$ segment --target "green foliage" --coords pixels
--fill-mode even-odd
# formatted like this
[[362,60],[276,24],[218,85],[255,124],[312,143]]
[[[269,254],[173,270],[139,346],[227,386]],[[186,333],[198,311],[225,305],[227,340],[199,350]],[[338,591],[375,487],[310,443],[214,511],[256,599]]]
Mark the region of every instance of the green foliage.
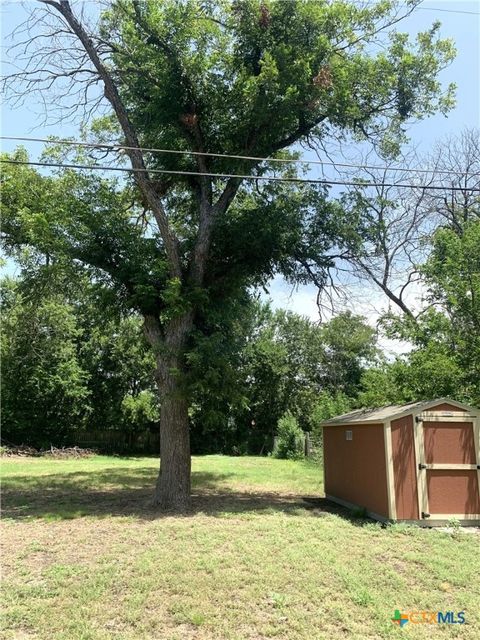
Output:
[[313,409],[313,414],[312,421],[314,426],[314,430],[318,432],[319,426],[322,421],[347,412],[351,409],[353,399],[341,391],[333,393],[326,390],[318,393],[318,398]]
[[405,403],[413,399],[408,391],[401,386],[402,373],[404,373],[406,366],[400,359],[392,363],[385,363],[381,366],[372,368],[365,371],[362,376],[360,390],[355,404],[359,407],[373,408],[393,404],[398,404]]
[[[336,355],[332,358],[332,337],[329,325],[319,326],[305,318],[289,312],[271,310],[269,306],[255,303],[246,295],[226,314],[226,309],[211,307],[208,319],[192,336],[187,355],[188,375],[187,380],[191,401],[190,416],[193,452],[227,452],[270,451],[277,422],[286,411],[292,412],[303,429],[312,430],[321,418],[343,411],[348,399],[344,392],[327,391],[326,385],[333,385],[332,378],[352,379],[348,371],[340,373],[339,366],[356,371],[370,347],[371,331],[358,330],[366,339],[357,341],[352,338],[361,325],[356,317],[336,320]],[[124,315],[121,301],[110,298],[110,290],[102,283],[92,281],[84,270],[57,262],[47,265],[24,255],[21,276],[4,287],[5,315],[9,330],[4,333],[4,374],[15,369],[14,361],[31,359],[30,338],[22,340],[22,349],[12,361],[14,345],[20,340],[17,314],[25,312],[19,302],[24,296],[29,302],[29,308],[37,309],[51,301],[68,311],[72,337],[58,335],[57,347],[64,352],[72,371],[79,371],[85,393],[69,423],[68,434],[82,428],[89,430],[118,429],[130,432],[141,432],[152,427],[158,420],[158,404],[153,377],[154,357],[142,335],[141,319],[135,315]],[[47,433],[54,445],[62,442],[62,430],[55,431],[64,418],[52,405],[49,415],[50,427],[46,430],[44,421],[30,423],[28,436],[18,426],[23,407],[15,376],[5,375],[3,389],[4,397],[17,398],[16,403],[4,401],[4,421],[11,440],[39,444]],[[338,357],[339,345],[346,341],[344,331],[356,345]],[[35,354],[44,359],[48,358],[47,346],[39,342]],[[36,400],[41,401],[42,389],[31,380],[28,385],[37,392]],[[33,368],[23,369],[25,378],[36,375]],[[348,386],[346,391],[353,394],[356,385]]]
[[84,315],[88,310],[79,310],[79,322],[89,322],[90,326],[88,338],[79,345],[79,357],[89,375],[89,386],[94,409],[88,422],[88,427],[93,430],[100,430],[113,428],[128,431],[141,430],[159,420],[155,407],[158,403],[153,375],[154,365],[154,358],[142,334],[141,319],[136,316],[106,318],[102,309],[97,307],[92,310],[93,314]]
[[452,378],[455,374],[454,368],[460,368],[463,393],[469,396],[476,403],[480,402],[480,222],[478,218],[465,224],[459,234],[450,229],[439,229],[434,236],[432,254],[423,269],[430,292],[431,302],[438,306],[449,321],[447,344],[449,348],[449,353],[453,354],[456,367],[452,365]]
[[297,460],[304,458],[304,433],[300,428],[296,419],[289,411],[278,420],[277,431],[277,437],[273,454],[275,458]]
[[273,311],[270,306],[245,300],[243,304],[235,306],[235,315],[226,323],[227,315],[223,312],[222,331],[200,341],[188,356],[193,378],[197,380],[192,408],[192,444],[195,451],[223,451],[228,454],[235,449],[257,453],[271,450],[275,428],[279,419],[288,411],[296,417],[302,430],[309,431],[315,430],[322,419],[348,410],[359,385],[361,373],[368,364],[373,364],[377,356],[374,333],[362,319],[349,313],[343,314],[324,325],[319,325],[297,314],[281,310]]
[[432,239],[432,252],[422,268],[426,284],[429,307],[415,319],[388,315],[382,320],[389,336],[412,342],[412,350],[406,355],[380,368],[369,370],[363,374],[358,401],[361,406],[378,406],[395,402],[404,402],[448,396],[477,406],[480,400],[480,222],[473,220],[466,223],[460,233],[449,228],[438,228]]
[[[452,43],[438,38],[438,24],[411,43],[405,35],[392,32],[382,47],[373,46],[373,38],[398,19],[396,3],[386,1],[369,8],[342,2],[324,3],[310,0],[283,2],[184,2],[149,0],[145,2],[112,2],[99,20],[100,38],[111,50],[108,66],[142,146],[198,151],[198,144],[208,152],[290,157],[288,147],[307,136],[327,143],[329,137],[349,135],[373,140],[393,152],[404,137],[404,121],[451,107],[451,90],[442,93],[437,74],[454,57]],[[27,167],[7,167],[4,179],[4,229],[10,251],[30,245],[38,251],[75,260],[94,267],[115,289],[127,306],[158,317],[163,323],[193,307],[201,313],[221,296],[225,306],[252,285],[264,284],[278,271],[294,282],[323,282],[331,261],[327,255],[349,225],[337,204],[327,202],[324,190],[274,183],[253,190],[250,183],[243,185],[227,213],[216,220],[203,296],[189,286],[186,278],[169,279],[163,241],[142,196],[135,187],[104,179],[87,170],[79,174],[69,170],[47,177]],[[151,186],[163,199],[187,274],[198,226],[200,180],[177,175],[152,181]],[[147,159],[152,169],[197,171],[195,156],[156,153]],[[251,162],[209,157],[206,165],[209,172],[252,172]],[[119,131],[114,116],[101,116],[90,131],[102,141]],[[210,180],[213,196],[221,194],[222,181]],[[253,168],[259,175],[272,168],[268,162]],[[48,152],[67,157],[68,153],[61,145]],[[294,166],[283,166],[284,175],[295,176]],[[25,151],[17,151],[14,158],[26,160]]]
[[[77,399],[88,396],[93,408],[87,419],[97,425],[145,423],[154,415],[151,382],[154,360],[141,336],[139,315],[155,322],[159,336],[152,350],[158,359],[170,355],[164,338],[173,318],[192,313],[193,329],[174,354],[178,383],[189,400],[193,432],[224,448],[236,442],[259,451],[272,435],[277,420],[289,410],[303,428],[311,429],[319,393],[356,395],[366,363],[376,359],[374,334],[360,318],[347,313],[321,328],[294,314],[263,312],[262,322],[249,317],[247,293],[281,273],[291,282],[325,284],[332,254],[345,247],[351,220],[337,202],[329,201],[326,188],[286,183],[255,184],[245,180],[220,216],[211,215],[212,236],[206,244],[205,274],[198,285],[191,276],[197,268],[195,246],[202,216],[219,199],[226,181],[180,174],[199,170],[198,155],[159,153],[144,158],[149,168],[177,172],[147,182],[161,201],[178,251],[179,273],[172,278],[163,236],[138,185],[102,178],[94,171],[61,170],[46,176],[29,167],[7,165],[2,176],[3,228],[8,256],[20,261],[27,255],[35,264],[77,267],[101,293],[95,303],[72,308],[69,296],[62,316],[58,301],[38,306],[47,317],[42,323],[63,325],[66,344],[46,345],[63,364],[58,384],[70,398],[71,415],[78,415]],[[437,76],[455,55],[451,41],[440,39],[437,24],[413,41],[389,28],[397,21],[397,3],[386,0],[367,7],[344,1],[291,0],[287,2],[171,0],[112,1],[102,13],[89,43],[101,43],[100,58],[108,50],[107,67],[140,145],[145,147],[290,159],[290,147],[306,138],[328,146],[328,140],[349,137],[378,143],[386,154],[394,155],[405,138],[405,123],[452,107],[452,86],[443,91]],[[203,159],[208,173],[268,173],[296,177],[295,166],[210,157]],[[112,113],[96,121],[89,133],[100,139],[124,138]],[[59,144],[47,152],[67,159],[70,153]],[[10,157],[26,162],[25,150],[18,150]],[[63,59],[54,57],[54,70],[63,70]],[[76,157],[87,163],[92,161],[81,152]],[[110,317],[111,309],[119,310],[119,318]]]
[[144,431],[151,424],[159,421],[159,411],[157,397],[149,390],[142,390],[136,396],[132,395],[126,395],[122,401],[121,408],[125,423],[133,430],[138,431]]
[[340,392],[347,393],[351,396],[355,394],[358,387],[363,370],[366,362],[373,363],[378,356],[378,350],[376,344],[376,331],[366,323],[364,318],[347,311],[336,316],[329,322],[325,324],[321,332],[321,339],[324,344],[324,365],[327,373],[324,379],[324,386],[336,395]]
[[76,357],[76,345],[81,336],[81,329],[77,326],[73,306],[66,304],[61,295],[52,295],[44,299],[31,301],[17,289],[14,282],[6,280],[4,284],[3,300],[2,361],[2,435],[6,442],[33,444],[41,446],[63,443],[73,430],[86,424],[91,408],[87,373]]
[[[144,313],[159,312],[163,305],[158,292],[163,285],[167,292],[172,285],[168,283],[163,252],[158,238],[145,233],[144,225],[137,222],[141,212],[130,189],[120,186],[115,180],[101,179],[93,172],[60,171],[57,175],[43,176],[29,166],[5,165],[1,178],[4,245],[9,257],[22,261],[25,251],[64,264],[83,265],[86,271],[110,288],[115,297],[127,308],[138,309]],[[4,153],[3,157],[24,161],[29,159],[25,151],[20,149],[10,155]]]
[[415,321],[390,317],[384,319],[390,335],[412,341],[413,349],[404,359],[403,363],[397,363],[392,370],[396,386],[403,390],[402,395],[409,400],[447,396],[477,405],[480,400],[480,222],[473,220],[466,223],[460,233],[448,228],[439,228],[432,238],[432,252],[422,269],[426,282],[430,307]]
[[[398,139],[403,139],[402,124],[408,119],[421,117],[439,110],[446,113],[452,106],[453,86],[442,92],[438,72],[453,59],[455,51],[451,41],[439,39],[439,24],[418,35],[415,42],[410,42],[407,34],[391,32],[381,48],[373,45],[374,38],[397,17],[398,3],[389,1],[364,6],[342,1],[327,3],[314,0],[218,2],[148,0],[143,3],[115,3],[103,15],[100,28],[103,40],[112,43],[112,65],[119,82],[121,95],[145,147],[188,148],[199,129],[206,149],[214,152],[238,154],[246,143],[254,155],[268,155],[312,130],[321,137],[331,128],[382,141],[386,150],[397,149]],[[157,166],[173,169],[195,169],[195,162],[187,157],[179,158],[170,155],[156,158]],[[226,160],[212,159],[210,169],[217,171],[225,170]],[[243,163],[227,161],[228,167],[241,169]]]
[[39,265],[29,259],[24,259],[21,276],[13,280],[6,278],[3,282],[2,384],[3,436],[7,441],[42,446],[63,444],[74,437],[73,433],[83,429],[91,430],[118,429],[126,431],[144,430],[158,421],[158,405],[153,377],[154,358],[142,336],[141,321],[137,316],[124,317],[120,307],[105,307],[105,292],[98,282],[90,282],[86,274],[61,264]]

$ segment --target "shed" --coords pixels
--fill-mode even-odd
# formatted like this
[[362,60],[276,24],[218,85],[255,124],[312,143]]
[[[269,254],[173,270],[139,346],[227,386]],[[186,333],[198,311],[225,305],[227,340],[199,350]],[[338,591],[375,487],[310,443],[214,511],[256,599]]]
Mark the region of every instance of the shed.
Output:
[[450,399],[437,399],[403,405],[393,405],[371,410],[362,409],[338,416],[323,422],[325,492],[327,499],[350,508],[357,507],[364,508],[369,516],[381,521],[405,521],[429,525],[444,524],[454,518],[466,525],[480,526],[480,423],[479,410]]

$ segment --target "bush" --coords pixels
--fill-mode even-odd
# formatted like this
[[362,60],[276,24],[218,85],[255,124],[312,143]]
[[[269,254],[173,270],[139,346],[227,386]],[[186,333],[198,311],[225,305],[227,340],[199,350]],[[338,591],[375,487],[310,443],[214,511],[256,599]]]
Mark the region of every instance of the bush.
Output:
[[288,411],[278,422],[277,431],[277,437],[273,453],[274,457],[282,459],[290,459],[296,460],[304,458],[304,434],[298,425],[296,418]]

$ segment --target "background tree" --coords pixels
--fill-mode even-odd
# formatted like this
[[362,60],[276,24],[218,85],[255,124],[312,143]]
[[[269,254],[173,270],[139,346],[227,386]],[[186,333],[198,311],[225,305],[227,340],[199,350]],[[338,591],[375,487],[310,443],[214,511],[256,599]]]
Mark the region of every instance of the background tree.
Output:
[[88,333],[84,330],[83,338],[79,346],[79,360],[88,374],[88,385],[92,410],[87,426],[91,431],[99,431],[107,429],[117,429],[129,434],[132,448],[136,437],[158,421],[159,400],[153,374],[154,359],[143,335],[141,318],[136,315],[109,317],[103,313],[103,307],[95,306],[92,310],[79,309],[77,313],[78,322],[82,325],[87,321],[91,327]]
[[[425,307],[418,298],[425,278],[421,268],[432,250],[431,238],[439,227],[447,227],[460,236],[466,223],[480,218],[480,132],[476,129],[470,129],[448,139],[439,140],[430,152],[421,157],[411,151],[395,162],[385,161],[386,167],[380,170],[368,166],[368,157],[362,160],[367,166],[364,173],[374,185],[368,185],[363,178],[340,198],[345,212],[345,223],[341,233],[344,240],[344,246],[339,267],[344,266],[347,283],[358,281],[377,287],[385,296],[391,307],[413,319]],[[398,168],[398,164],[404,165],[408,170]],[[406,189],[397,185],[407,185]]]
[[351,397],[355,396],[359,386],[362,373],[366,366],[373,364],[379,354],[376,342],[376,331],[366,323],[364,318],[348,311],[340,314],[333,318],[320,329],[320,339],[323,345],[323,356],[321,360],[323,372],[321,385],[323,389],[333,394],[342,392]]
[[4,440],[8,442],[34,444],[41,447],[65,443],[74,428],[85,425],[91,410],[88,385],[88,376],[76,357],[77,342],[82,331],[77,325],[73,308],[67,304],[61,295],[51,295],[39,301],[30,299],[19,290],[13,281],[5,280],[3,284],[2,377],[2,430]]
[[[414,175],[395,168],[391,169],[387,166],[384,170],[366,169],[365,173],[375,186],[360,183],[342,196],[343,207],[349,214],[348,219],[350,223],[345,228],[345,242],[348,248],[342,256],[347,265],[348,277],[361,282],[363,286],[373,286],[383,293],[387,301],[403,314],[414,317],[415,309],[409,296],[412,286],[421,281],[417,266],[425,256],[425,239],[431,216],[425,204],[428,192],[424,187],[430,186],[433,181],[433,175],[427,174]],[[418,158],[411,154],[401,159],[403,164],[411,166],[418,163]],[[397,184],[413,184],[418,187],[406,188],[398,187]]]
[[[2,384],[4,439],[12,443],[41,447],[71,443],[81,430],[92,431],[115,430],[127,434],[132,450],[135,446],[135,437],[158,420],[158,401],[153,374],[153,355],[143,336],[140,318],[122,309],[98,281],[90,279],[89,274],[69,264],[51,261],[47,265],[41,255],[17,255],[18,276],[2,280],[4,323],[2,342]],[[110,300],[107,306],[105,296]]]
[[430,221],[437,226],[446,226],[458,234],[462,233],[464,227],[469,221],[480,219],[480,130],[476,128],[462,130],[458,135],[438,141],[428,159],[428,163],[437,174],[438,178],[437,182],[443,186],[443,190],[429,192],[425,200],[425,209],[429,212]]
[[230,427],[227,431],[231,440],[240,452],[257,454],[271,450],[278,422],[287,413],[293,416],[303,431],[311,431],[326,415],[327,404],[338,408],[348,406],[356,397],[363,370],[375,363],[377,356],[375,331],[361,318],[347,312],[322,325],[316,323],[303,316],[281,310],[274,311],[267,305],[258,304],[253,307],[254,311],[248,333],[244,333],[244,344],[238,354],[236,369],[237,375],[235,387],[243,392],[243,402],[229,407]]
[[[324,282],[336,220],[322,190],[296,188],[291,184],[273,184],[258,191],[239,177],[221,178],[210,175],[221,173],[260,176],[274,169],[273,161],[252,162],[208,156],[213,153],[269,157],[308,137],[328,143],[329,136],[348,134],[380,143],[385,152],[395,152],[404,138],[405,122],[452,106],[452,89],[442,92],[437,75],[454,56],[451,42],[438,39],[438,24],[419,36],[413,46],[405,35],[389,31],[388,41],[376,46],[380,36],[402,17],[398,3],[386,1],[370,7],[343,2],[206,2],[113,1],[92,27],[64,0],[43,0],[47,15],[33,20],[39,30],[30,41],[41,49],[28,57],[26,71],[13,75],[14,91],[45,90],[59,79],[67,94],[69,81],[82,91],[100,83],[112,117],[100,131],[125,147],[134,173],[136,203],[145,207],[145,219],[157,226],[142,235],[125,210],[125,197],[103,180],[99,185],[86,178],[77,183],[66,173],[57,201],[67,214],[62,223],[50,221],[47,235],[54,249],[106,272],[111,279],[122,285],[144,318],[145,334],[156,356],[156,376],[161,396],[161,467],[155,500],[164,508],[185,508],[190,493],[189,394],[184,378],[188,371],[188,353],[197,328],[204,326],[216,305],[228,306],[246,287],[265,282],[277,271],[294,280]],[[17,217],[10,228],[21,242],[31,241],[19,208],[20,194],[11,209]],[[187,155],[146,153],[141,146],[188,151]],[[403,11],[407,15],[417,4],[411,1]],[[293,175],[287,164],[283,175]]]
[[408,340],[413,344],[413,349],[407,358],[408,367],[403,369],[403,377],[410,391],[410,400],[431,397],[451,396],[476,405],[480,399],[480,221],[472,221],[465,224],[460,235],[451,229],[438,229],[433,238],[433,250],[422,269],[427,287],[427,300],[431,306],[414,321],[408,319],[391,317],[385,319],[392,336]]

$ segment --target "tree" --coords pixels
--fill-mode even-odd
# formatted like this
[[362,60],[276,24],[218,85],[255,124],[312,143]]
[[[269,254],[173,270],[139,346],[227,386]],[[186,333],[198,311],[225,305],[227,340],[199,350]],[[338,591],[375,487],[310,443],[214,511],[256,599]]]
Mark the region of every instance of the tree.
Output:
[[480,130],[473,128],[464,130],[456,136],[441,140],[436,144],[429,159],[429,164],[439,176],[439,182],[445,189],[429,193],[425,200],[425,208],[438,226],[446,226],[458,234],[462,233],[463,228],[470,220],[480,220],[480,200],[479,196],[480,182]]
[[[105,271],[128,291],[130,300],[143,315],[145,334],[156,356],[156,376],[161,397],[161,466],[155,498],[162,508],[184,509],[190,494],[189,394],[185,379],[188,374],[188,352],[197,329],[204,327],[214,307],[226,306],[248,287],[264,283],[277,271],[292,280],[324,283],[337,224],[334,206],[326,202],[324,189],[301,188],[292,183],[274,183],[257,190],[254,182],[237,177],[218,178],[219,173],[261,177],[277,168],[276,177],[296,175],[288,162],[280,172],[272,157],[291,158],[286,149],[309,138],[326,144],[330,136],[350,134],[379,143],[385,151],[394,152],[404,139],[405,122],[440,110],[446,112],[452,104],[452,87],[443,94],[437,76],[454,55],[451,42],[438,39],[438,23],[410,44],[406,35],[388,31],[402,16],[399,4],[387,1],[368,7],[342,1],[327,3],[307,0],[287,2],[219,2],[139,0],[112,2],[93,27],[75,13],[67,0],[43,0],[47,16],[39,24],[51,27],[31,40],[41,48],[27,62],[27,69],[9,78],[22,90],[45,90],[59,79],[63,92],[85,89],[84,102],[90,112],[99,102],[98,92],[89,103],[90,89],[99,83],[111,112],[95,129],[123,146],[133,169],[135,202],[144,207],[148,233],[141,234],[125,210],[125,197],[104,181],[99,185],[87,180],[58,197],[62,208],[81,213],[86,238],[62,236],[61,251]],[[217,157],[211,153],[271,158],[266,162]],[[177,150],[186,154],[142,152],[141,147]],[[388,44],[377,48],[378,34],[390,32]],[[411,13],[417,2],[409,2],[403,14]],[[24,239],[24,227],[17,220],[15,228]],[[94,199],[100,199],[101,220]]]
[[272,311],[268,305],[257,305],[256,312],[240,356],[238,368],[238,388],[243,389],[245,402],[231,412],[235,429],[237,444],[243,445],[247,451],[257,454],[271,446],[277,423],[284,414],[291,413],[304,431],[311,431],[318,422],[328,397],[334,406],[344,406],[346,398],[355,398],[359,387],[362,371],[376,361],[377,353],[375,332],[363,319],[348,312],[340,315],[325,324],[318,324],[300,315],[282,310]]
[[[111,296],[112,291],[105,288],[88,273],[72,264],[57,262],[50,257],[47,265],[39,255],[26,254],[16,256],[19,275],[1,281],[4,295],[3,374],[2,386],[4,438],[15,444],[23,443],[39,447],[52,444],[58,446],[74,439],[82,429],[95,431],[115,429],[130,433],[132,438],[158,420],[158,402],[153,373],[154,362],[153,355],[143,336],[141,318],[124,309]],[[60,368],[55,365],[61,355],[65,363]],[[67,395],[76,399],[74,403],[66,400]],[[105,295],[110,303],[105,305]]]
[[383,320],[389,336],[409,341],[413,348],[409,354],[382,368],[370,370],[363,375],[359,401],[366,406],[397,402],[405,402],[445,396],[450,396],[476,405],[480,399],[480,222],[473,219],[463,224],[460,235],[454,229],[438,228],[432,239],[432,251],[426,262],[421,268],[426,287],[426,298],[430,305],[414,319],[408,316],[386,315]]
[[448,375],[455,394],[474,404],[480,402],[480,221],[472,219],[463,224],[460,235],[452,229],[439,228],[433,238],[433,250],[422,270],[428,287],[427,300],[430,304],[427,312],[419,317],[417,326],[403,328],[418,349],[418,356],[423,355],[427,359],[429,351],[443,354],[443,365],[432,379],[440,375],[444,378]]
[[[395,186],[399,184],[412,183],[412,174],[388,167],[382,171],[374,169],[365,169],[374,186],[360,184],[342,196],[342,202],[351,222],[345,229],[345,241],[348,248],[344,253],[343,259],[349,264],[348,277],[353,277],[367,285],[378,287],[390,302],[403,313],[413,318],[415,313],[408,299],[411,285],[419,282],[420,278],[417,267],[425,247],[424,240],[430,212],[425,205],[427,191],[422,186],[428,186],[432,180],[431,176],[417,175],[413,180],[420,186],[406,189]],[[402,159],[405,165],[413,165],[413,157],[406,157]]]
[[304,456],[304,435],[295,418],[291,413],[288,412],[279,419],[277,429],[277,441],[273,453],[274,456],[280,459],[302,459]]
[[335,317],[321,328],[320,338],[324,346],[322,385],[324,389],[333,393],[342,392],[351,397],[355,395],[359,385],[362,372],[366,364],[374,362],[379,353],[376,343],[376,332],[365,322],[364,318],[348,311]]
[[392,362],[385,362],[380,365],[367,369],[362,375],[359,393],[355,404],[360,408],[374,408],[392,404],[403,404],[416,399],[410,388],[405,389],[405,371],[408,366],[402,358],[398,358]]
[[[480,185],[480,132],[475,129],[466,129],[457,136],[438,141],[431,152],[420,158],[411,152],[402,158],[401,164],[411,168],[416,165],[419,171],[403,171],[387,160],[385,169],[380,170],[368,166],[368,158],[363,161],[367,166],[365,172],[375,186],[360,182],[340,199],[347,215],[346,224],[341,232],[344,239],[345,248],[341,257],[349,266],[348,276],[378,287],[396,308],[414,320],[417,313],[423,310],[412,302],[412,289],[424,281],[421,266],[427,259],[432,248],[431,238],[439,227],[448,227],[457,234],[461,234],[466,223],[480,218],[480,200],[478,196]],[[409,185],[409,188],[399,188],[398,183]]]
[[237,416],[236,421],[243,425],[248,435],[249,451],[258,452],[267,443],[271,446],[278,421],[286,412],[291,412],[300,423],[302,428],[308,428],[308,421],[314,393],[318,386],[322,349],[318,328],[306,318],[294,313],[281,310],[274,311],[266,304],[258,309],[258,323],[245,347],[242,372],[248,405],[247,411]]
[[85,424],[91,410],[88,386],[88,374],[81,366],[77,357],[77,344],[81,331],[77,325],[73,308],[65,302],[61,295],[49,296],[39,302],[30,300],[18,289],[15,282],[7,279],[3,283],[2,373],[2,432],[4,440],[8,442],[31,444],[42,447],[64,443],[73,430]]

